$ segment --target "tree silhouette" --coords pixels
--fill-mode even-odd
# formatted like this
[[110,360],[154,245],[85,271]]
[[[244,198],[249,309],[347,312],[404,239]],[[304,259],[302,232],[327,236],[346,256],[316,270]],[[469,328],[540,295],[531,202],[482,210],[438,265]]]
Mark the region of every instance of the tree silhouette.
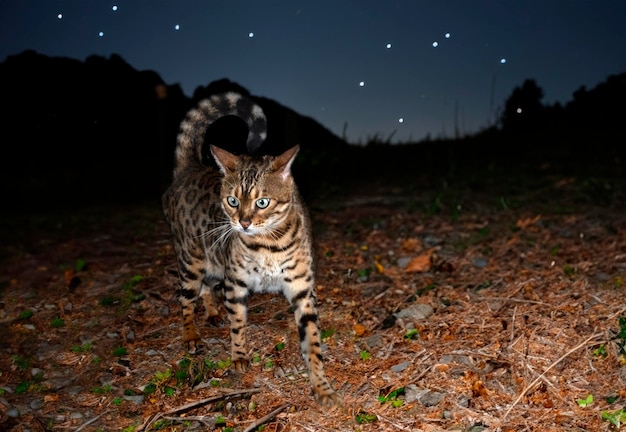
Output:
[[503,130],[515,133],[522,133],[534,131],[543,126],[543,122],[545,113],[545,109],[541,101],[544,96],[544,92],[533,79],[526,79],[521,87],[516,87],[505,103],[504,109],[500,119],[501,126]]

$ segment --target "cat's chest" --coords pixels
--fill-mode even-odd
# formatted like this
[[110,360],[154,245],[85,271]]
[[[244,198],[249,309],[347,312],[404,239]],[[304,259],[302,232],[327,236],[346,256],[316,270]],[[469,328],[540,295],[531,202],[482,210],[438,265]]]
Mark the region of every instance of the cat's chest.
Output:
[[243,255],[244,270],[248,280],[248,285],[254,292],[276,292],[282,290],[284,281],[284,272],[276,256],[268,254],[256,254],[252,255]]

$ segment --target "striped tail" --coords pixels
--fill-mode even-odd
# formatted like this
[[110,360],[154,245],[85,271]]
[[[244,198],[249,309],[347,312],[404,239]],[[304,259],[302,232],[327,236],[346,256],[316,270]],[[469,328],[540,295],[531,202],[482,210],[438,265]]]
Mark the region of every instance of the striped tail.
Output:
[[235,92],[229,92],[221,94],[214,95],[207,99],[201,100],[195,108],[190,110],[181,124],[177,138],[177,144],[175,157],[176,161],[174,172],[175,177],[184,171],[189,164],[202,164],[202,148],[206,131],[211,124],[223,116],[234,115],[242,118],[248,126],[247,148],[249,153],[253,153],[259,148],[266,137],[266,120],[263,110],[251,100]]

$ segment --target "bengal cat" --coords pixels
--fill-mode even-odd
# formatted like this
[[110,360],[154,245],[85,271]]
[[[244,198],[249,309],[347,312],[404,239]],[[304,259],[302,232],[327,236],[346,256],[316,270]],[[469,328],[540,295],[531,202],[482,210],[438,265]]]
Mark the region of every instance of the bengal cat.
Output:
[[210,151],[219,168],[203,164],[202,149],[207,128],[216,120],[227,115],[236,115],[246,121],[249,130],[247,146],[252,153],[262,144],[266,134],[266,120],[261,108],[238,93],[230,92],[203,100],[187,114],[181,124],[177,142],[173,180],[162,199],[165,218],[169,224],[177,260],[180,285],[176,292],[182,307],[183,323],[183,340],[192,354],[198,349],[200,337],[194,321],[196,299],[202,296],[207,319],[219,315],[213,291],[216,287],[223,289],[225,306],[230,324],[232,366],[238,371],[244,371],[249,366],[246,345],[247,300],[250,294],[263,292],[282,293],[293,307],[303,356],[306,363],[313,392],[318,402],[323,405],[341,405],[341,399],[328,382],[324,371],[315,284],[314,255],[309,215],[292,176],[291,167],[299,148],[295,146],[278,156],[236,155],[211,144]]

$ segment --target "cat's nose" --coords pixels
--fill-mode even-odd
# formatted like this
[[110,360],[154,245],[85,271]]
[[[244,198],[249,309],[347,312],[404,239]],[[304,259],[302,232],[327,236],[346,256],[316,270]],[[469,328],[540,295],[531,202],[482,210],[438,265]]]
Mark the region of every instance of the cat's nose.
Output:
[[239,224],[240,222],[240,224],[244,230],[248,229],[248,228],[251,224],[251,220],[249,219],[240,219]]

